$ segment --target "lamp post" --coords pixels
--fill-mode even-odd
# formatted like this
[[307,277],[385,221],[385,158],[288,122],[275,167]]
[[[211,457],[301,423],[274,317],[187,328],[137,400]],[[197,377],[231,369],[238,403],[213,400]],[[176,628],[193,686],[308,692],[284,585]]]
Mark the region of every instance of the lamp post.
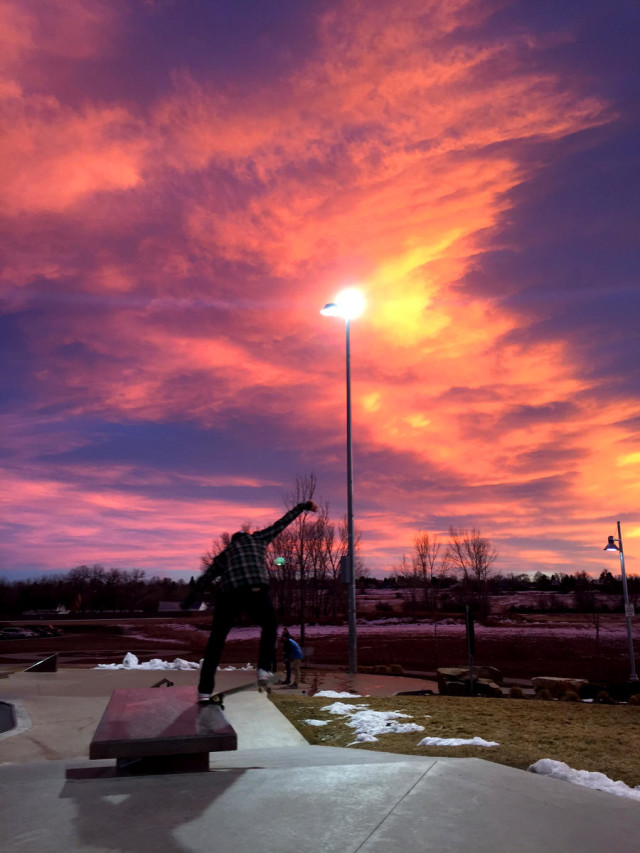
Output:
[[364,299],[359,291],[349,288],[338,295],[335,302],[326,304],[320,313],[326,316],[336,316],[344,318],[346,333],[346,425],[347,479],[347,573],[348,595],[348,628],[349,632],[348,673],[357,674],[356,600],[354,553],[353,488],[352,435],[350,347],[350,320],[359,316],[364,308]]
[[626,621],[630,663],[630,681],[634,682],[638,681],[638,677],[636,673],[631,620],[634,605],[630,605],[629,600],[624,557],[620,520],[617,524],[618,538],[616,539],[612,536],[608,536],[608,542],[604,549],[606,551],[618,551],[620,555],[621,574]]

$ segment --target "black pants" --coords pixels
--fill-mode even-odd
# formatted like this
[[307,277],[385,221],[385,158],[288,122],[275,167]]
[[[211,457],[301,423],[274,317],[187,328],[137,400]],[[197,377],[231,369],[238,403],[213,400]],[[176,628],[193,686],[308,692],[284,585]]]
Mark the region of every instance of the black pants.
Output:
[[270,599],[268,587],[248,587],[219,591],[217,595],[210,636],[206,647],[200,675],[198,691],[202,693],[210,693],[214,690],[216,672],[229,631],[239,620],[244,610],[261,628],[261,633],[258,662],[258,668],[269,670],[273,660],[277,637],[277,618]]

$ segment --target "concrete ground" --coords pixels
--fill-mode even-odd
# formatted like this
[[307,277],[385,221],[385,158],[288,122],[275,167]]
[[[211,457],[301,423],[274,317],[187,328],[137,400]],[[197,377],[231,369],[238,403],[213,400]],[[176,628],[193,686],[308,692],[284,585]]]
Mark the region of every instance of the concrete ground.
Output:
[[[210,773],[122,777],[104,775],[114,762],[88,761],[88,745],[114,688],[149,687],[165,676],[178,686],[195,684],[194,672],[104,671],[74,669],[50,673],[21,673],[0,681],[0,701],[11,701],[20,713],[19,732],[0,735],[0,847],[12,853],[55,853],[117,851],[185,853],[213,850],[294,853],[325,851],[371,853],[384,850],[506,853],[600,851],[640,853],[640,803],[476,759],[424,758],[309,745],[265,697],[253,691],[228,697],[224,714],[238,733],[238,751],[210,754]],[[432,686],[409,678],[402,685],[397,678],[330,673],[302,686],[313,693],[318,689],[353,690],[364,695],[385,695]],[[220,673],[217,686],[223,687],[245,680],[247,673]]]

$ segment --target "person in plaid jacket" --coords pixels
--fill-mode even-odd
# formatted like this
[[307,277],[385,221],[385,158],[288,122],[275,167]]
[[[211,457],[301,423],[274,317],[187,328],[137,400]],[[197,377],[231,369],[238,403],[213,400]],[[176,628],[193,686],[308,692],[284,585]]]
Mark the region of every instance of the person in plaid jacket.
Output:
[[215,685],[215,675],[229,631],[237,623],[242,612],[246,610],[261,627],[258,663],[258,683],[266,684],[273,674],[269,671],[277,639],[277,619],[269,594],[269,576],[266,559],[268,545],[304,511],[315,512],[318,508],[312,500],[297,505],[269,527],[252,533],[241,531],[234,533],[228,546],[215,557],[191,589],[181,606],[187,610],[200,596],[202,591],[214,581],[218,579],[218,588],[211,631],[200,672],[198,691],[198,702],[208,702]]

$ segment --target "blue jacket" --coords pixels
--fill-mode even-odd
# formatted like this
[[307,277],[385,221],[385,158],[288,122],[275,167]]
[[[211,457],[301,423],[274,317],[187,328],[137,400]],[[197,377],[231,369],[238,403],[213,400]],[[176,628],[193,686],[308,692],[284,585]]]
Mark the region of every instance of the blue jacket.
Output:
[[289,645],[288,649],[291,659],[300,660],[304,657],[301,649],[299,645],[291,637],[287,640]]

